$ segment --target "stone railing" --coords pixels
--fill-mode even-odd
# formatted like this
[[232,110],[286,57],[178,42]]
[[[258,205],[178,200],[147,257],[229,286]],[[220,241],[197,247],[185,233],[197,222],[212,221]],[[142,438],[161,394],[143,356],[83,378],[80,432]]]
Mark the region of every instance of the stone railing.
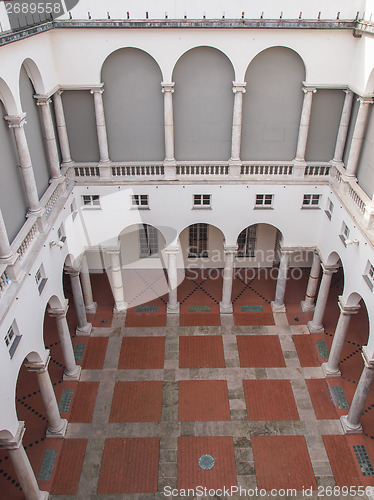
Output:
[[229,166],[228,162],[177,162],[176,167],[176,174],[177,178],[184,176],[188,177],[193,176],[203,176],[211,180],[211,176],[220,176],[229,175]]
[[19,260],[23,259],[27,252],[29,250],[39,233],[38,220],[33,216],[28,219],[19,232],[13,242],[11,246],[14,251],[19,255]]
[[159,177],[164,175],[164,167],[162,163],[156,163],[152,164],[136,164],[128,165],[112,166],[111,171],[113,177],[123,176],[128,177],[134,177],[139,176],[144,177],[149,176],[153,177],[155,176]]
[[1,265],[0,268],[0,298],[4,295],[10,284],[10,282],[7,276],[6,271],[6,265]]
[[290,162],[243,162],[241,166],[240,172],[241,176],[279,176],[289,176],[293,174],[293,164]]

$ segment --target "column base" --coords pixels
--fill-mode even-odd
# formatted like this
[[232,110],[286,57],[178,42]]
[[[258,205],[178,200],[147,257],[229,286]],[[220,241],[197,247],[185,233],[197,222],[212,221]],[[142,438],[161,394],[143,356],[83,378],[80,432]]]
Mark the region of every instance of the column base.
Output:
[[170,306],[169,302],[168,304],[167,302],[167,314],[179,314],[180,310],[180,303],[178,302],[176,306]]
[[286,313],[286,308],[284,304],[279,305],[272,301],[271,304],[271,308],[273,313]]
[[301,301],[300,305],[302,312],[313,312],[315,309],[315,304],[309,304],[305,301]]
[[68,422],[66,419],[62,419],[62,428],[55,432],[53,432],[48,429],[47,429],[46,433],[46,437],[51,438],[62,438],[65,436],[67,428]]
[[49,498],[49,492],[47,491],[40,491],[40,500],[48,500]]
[[63,380],[66,381],[77,381],[80,379],[82,367],[81,366],[77,366],[77,369],[75,373],[71,374],[64,373],[63,376]]
[[176,168],[176,163],[175,159],[169,160],[165,160],[163,165],[164,167],[164,176],[165,180],[175,180],[177,179]]
[[90,306],[86,307],[85,308],[87,314],[95,314],[97,310],[97,303],[95,302],[93,302]]
[[335,371],[330,370],[328,367],[328,363],[327,362],[323,362],[321,366],[325,377],[328,378],[340,377],[341,375],[341,373],[339,369],[338,369]]
[[304,177],[305,173],[305,168],[307,165],[305,161],[305,159],[296,159],[296,157],[293,161],[293,176],[298,177]]
[[363,431],[362,425],[358,424],[357,426],[353,426],[348,422],[347,415],[343,415],[345,416],[340,417],[340,421],[344,434],[361,434]]
[[126,301],[124,304],[119,306],[115,305],[113,309],[113,313],[116,314],[126,314],[128,307],[128,305]]
[[307,324],[309,331],[312,334],[320,333],[324,333],[325,331],[323,325],[316,325],[311,321],[310,320]]
[[233,307],[231,302],[228,306],[222,304],[224,303],[220,302],[219,304],[220,314],[233,314]]
[[90,336],[92,329],[92,325],[91,323],[87,323],[87,325],[83,327],[77,327],[76,331],[76,335],[79,336]]

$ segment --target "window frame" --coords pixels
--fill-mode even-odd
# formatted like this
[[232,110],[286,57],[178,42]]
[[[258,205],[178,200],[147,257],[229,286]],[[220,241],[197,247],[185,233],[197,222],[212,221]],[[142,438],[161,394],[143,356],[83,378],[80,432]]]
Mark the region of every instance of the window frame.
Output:
[[346,242],[349,238],[350,232],[350,230],[347,224],[343,221],[341,231],[339,235],[339,237],[346,248],[347,245]]
[[138,230],[139,238],[139,259],[150,258],[154,258],[159,257],[158,230],[154,226],[147,224],[139,224]]
[[[238,248],[236,256],[238,258],[255,258],[256,256],[257,237],[258,231],[258,223],[253,225],[249,226],[242,231],[239,235],[237,239]],[[241,245],[240,238],[244,235],[244,240],[242,249],[240,246]]]
[[92,194],[84,194],[86,195],[82,195],[82,205],[83,209],[88,209],[92,210],[97,209],[101,209],[101,204],[100,195]]
[[[189,239],[188,254],[188,258],[208,258],[208,223],[196,223],[189,226]],[[191,251],[192,248],[196,248],[196,252]],[[193,232],[195,232],[196,237],[194,238]]]
[[320,209],[320,204],[322,197],[323,196],[319,193],[307,193],[303,195],[302,208],[303,209]]
[[365,272],[362,276],[365,281],[372,292],[374,289],[374,266],[368,259],[367,264],[365,270]]
[[37,287],[40,295],[44,289],[45,286],[48,279],[45,273],[43,264],[41,264],[36,272],[34,276]]
[[148,210],[149,208],[149,195],[147,194],[132,194],[131,197],[131,209],[140,210]]
[[14,321],[11,326],[9,328],[4,338],[4,341],[10,357],[11,359],[13,358],[20,341],[22,337],[23,336],[19,335],[18,329]]
[[254,209],[273,209],[274,198],[274,194],[266,193],[257,193],[255,199],[255,204]]
[[193,194],[193,209],[211,209],[212,195],[210,194]]

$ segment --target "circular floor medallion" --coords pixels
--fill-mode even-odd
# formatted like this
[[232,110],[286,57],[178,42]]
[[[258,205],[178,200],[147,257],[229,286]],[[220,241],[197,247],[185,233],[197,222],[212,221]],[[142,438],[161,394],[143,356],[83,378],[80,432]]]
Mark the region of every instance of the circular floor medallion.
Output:
[[205,470],[209,470],[212,469],[215,463],[214,459],[211,455],[207,454],[205,454],[200,457],[198,462],[200,467]]

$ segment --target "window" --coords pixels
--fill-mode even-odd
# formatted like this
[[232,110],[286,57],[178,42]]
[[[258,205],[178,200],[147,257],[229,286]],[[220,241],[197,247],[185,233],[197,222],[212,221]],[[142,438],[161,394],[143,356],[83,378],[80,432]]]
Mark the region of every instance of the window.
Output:
[[373,290],[374,288],[374,266],[370,263],[372,262],[368,261],[366,266],[365,273],[363,276],[364,279],[371,290]]
[[100,196],[98,195],[83,195],[82,198],[82,202],[84,207],[87,208],[100,208]]
[[347,225],[343,221],[341,233],[339,236],[344,245],[346,246],[346,242],[349,238],[350,232],[350,230]]
[[74,221],[77,215],[76,201],[74,199],[70,206],[70,210],[72,215],[72,220]]
[[325,213],[330,220],[331,220],[334,207],[334,205],[332,201],[331,201],[329,197],[327,203],[327,209],[326,207]]
[[58,230],[58,240],[63,243],[66,241],[66,237],[63,225],[61,225]]
[[142,209],[147,209],[149,208],[148,195],[131,195],[131,204],[133,208]]
[[199,224],[194,224],[189,227],[189,247],[188,256],[189,258],[206,257],[208,256],[207,246],[208,244],[208,225],[204,223],[197,223]]
[[248,227],[239,234],[237,242],[238,246],[237,257],[255,257],[255,249],[257,237],[257,225],[253,225]]
[[256,194],[255,208],[272,208],[274,195],[272,194]]
[[8,350],[11,359],[13,357],[17,347],[21,338],[21,336],[16,333],[16,326],[14,323],[8,330],[6,336],[5,334],[4,340]]
[[319,194],[304,194],[302,207],[305,208],[319,208],[319,204],[321,195]]
[[157,230],[155,227],[144,224],[140,224],[139,227],[139,241],[140,251],[139,258],[155,257],[159,256],[158,255],[158,237]]
[[197,209],[206,208],[211,208],[211,195],[209,194],[196,194],[194,195],[193,196],[193,208],[199,208]]
[[45,275],[45,271],[44,270],[43,265],[41,265],[35,275],[35,279],[39,292],[39,294],[41,294],[44,288],[47,281],[47,279]]

